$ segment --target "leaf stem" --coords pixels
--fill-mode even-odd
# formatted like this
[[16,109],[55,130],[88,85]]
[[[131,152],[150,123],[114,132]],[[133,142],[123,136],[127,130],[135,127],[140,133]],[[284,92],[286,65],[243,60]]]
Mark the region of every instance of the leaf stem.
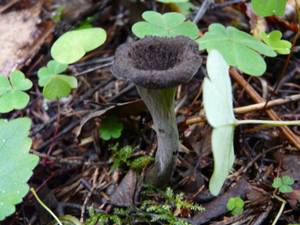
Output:
[[282,214],[286,204],[286,201],[280,197],[276,195],[272,196],[282,203],[280,208],[273,222],[272,221],[272,225],[275,225],[279,219]]
[[59,225],[63,225],[61,221],[59,219],[51,210],[52,209],[49,209],[39,197],[35,191],[34,188],[31,188],[30,190],[36,199],[43,208],[56,220]]
[[289,126],[293,125],[300,126],[300,120],[288,121],[280,121],[264,120],[239,120],[235,123],[237,123],[237,125],[252,124],[268,125],[273,126]]

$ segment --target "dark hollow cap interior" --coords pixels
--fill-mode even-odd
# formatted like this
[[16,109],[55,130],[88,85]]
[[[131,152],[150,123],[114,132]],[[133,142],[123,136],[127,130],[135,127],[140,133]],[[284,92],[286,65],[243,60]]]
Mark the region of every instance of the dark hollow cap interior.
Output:
[[188,82],[198,70],[201,64],[201,58],[198,49],[197,43],[189,38],[182,36],[172,38],[158,37],[146,37],[138,41],[121,45],[117,50],[115,54],[115,58],[112,70],[113,75],[119,78],[129,80],[140,86],[153,89],[174,87],[180,84]]

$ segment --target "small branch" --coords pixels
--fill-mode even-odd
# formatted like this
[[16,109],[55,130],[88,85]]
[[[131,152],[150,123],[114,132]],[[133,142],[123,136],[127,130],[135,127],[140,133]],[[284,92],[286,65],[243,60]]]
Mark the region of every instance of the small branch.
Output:
[[204,1],[200,7],[193,21],[193,23],[197,24],[202,18],[205,14],[206,12],[214,2],[214,0],[204,0]]
[[282,203],[280,208],[272,224],[273,225],[275,225],[279,219],[282,214],[286,204],[286,201],[278,196],[276,195],[274,195],[274,199],[275,198],[281,202]]
[[[231,77],[241,86],[243,87],[246,92],[256,103],[260,103],[264,101],[264,100],[255,90],[235,69],[231,69],[230,72]],[[291,129],[285,126],[284,127],[280,127],[280,128],[288,140],[299,150],[300,150],[300,137],[295,134]],[[281,120],[277,113],[273,110],[271,109],[267,109],[269,110],[266,110],[267,115],[273,120]]]
[[[276,106],[292,102],[300,100],[300,94],[295,94],[297,95],[286,96],[288,97],[273,100],[269,101],[266,106],[266,101],[259,103],[241,107],[238,107],[234,108],[234,112],[238,114],[241,114],[248,113],[256,111],[261,110],[272,107],[272,106]],[[206,121],[205,117],[198,116],[193,118],[187,119],[186,124],[189,125],[206,122]]]

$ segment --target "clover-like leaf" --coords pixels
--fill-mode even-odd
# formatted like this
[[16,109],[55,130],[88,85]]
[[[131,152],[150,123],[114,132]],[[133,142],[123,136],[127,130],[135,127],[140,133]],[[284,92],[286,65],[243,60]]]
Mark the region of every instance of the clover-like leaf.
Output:
[[186,36],[191,38],[196,39],[199,35],[198,29],[196,25],[190,21],[184,21],[186,20],[184,15],[179,13],[171,12],[163,14],[153,11],[147,11],[142,14],[142,16],[145,21],[135,23],[132,27],[132,31],[137,37],[142,38],[148,35],[166,37],[172,37],[180,35]]
[[102,45],[106,39],[106,31],[101,28],[86,28],[88,29],[83,29],[71,31],[65,33],[56,40],[51,49],[51,54],[54,59],[59,62],[65,64],[70,64],[75,62],[81,59],[86,53],[95,49]]
[[231,197],[228,201],[226,206],[229,211],[231,211],[231,214],[235,216],[239,215],[243,212],[244,208],[244,204],[245,204],[243,200],[239,197]]
[[278,188],[281,193],[288,193],[293,192],[293,188],[290,186],[294,184],[294,179],[288,176],[283,176],[281,177],[277,177],[273,180],[272,187],[274,188]]
[[253,37],[247,33],[241,31],[235,28],[230,26],[226,28],[220,24],[213,24],[209,26],[209,30],[205,34],[205,35],[197,40],[200,50],[206,49],[208,52],[214,49],[218,50],[223,56],[228,64],[236,67],[242,71],[250,75],[256,76],[260,76],[265,72],[266,68],[266,64],[263,58],[260,54],[272,57],[276,56],[276,53],[269,47]]
[[38,157],[29,153],[32,139],[28,138],[31,122],[29,118],[20,118],[8,122],[3,120],[0,121],[0,195],[0,221],[4,219],[15,211],[15,205],[21,202],[23,197],[25,196],[29,189],[27,182],[32,175],[32,171],[38,162]]
[[100,136],[103,140],[107,141],[113,138],[116,139],[120,137],[123,129],[124,128],[122,123],[120,122],[116,116],[112,115],[109,116],[103,119],[99,130],[100,134]]
[[206,117],[209,123],[213,127],[212,140],[212,149],[214,161],[214,169],[211,179],[210,177],[209,187],[210,191],[213,195],[217,195],[220,191],[225,180],[230,172],[234,162],[234,150],[233,145],[234,131],[236,123],[235,116],[234,118],[232,99],[233,101],[231,84],[228,71],[229,67],[220,53],[216,49],[209,52],[207,63],[207,69],[208,77],[205,78],[203,84],[203,100]]
[[190,1],[188,0],[155,0],[162,3],[184,3]]
[[289,54],[291,50],[292,44],[288,41],[280,39],[282,38],[282,34],[280,31],[276,30],[268,34],[264,32],[261,35],[262,40],[275,51],[280,54]]
[[24,74],[20,71],[15,71],[10,74],[9,78],[7,78],[2,75],[0,75],[0,112],[2,113],[6,113],[11,111],[15,109],[19,110],[25,108],[28,103],[30,99],[30,98],[28,94],[24,92],[32,87],[32,82],[28,79],[26,79]]
[[72,89],[77,88],[77,81],[75,77],[59,74],[63,72],[67,69],[67,64],[62,64],[56,61],[52,60],[50,61],[49,61],[46,67],[43,67],[39,69],[38,74],[39,82],[39,86],[43,87],[43,95],[48,99],[52,100],[61,98],[69,95]]
[[287,1],[288,0],[252,0],[251,3],[253,9],[256,14],[260,16],[273,16],[271,15],[283,16],[284,14]]

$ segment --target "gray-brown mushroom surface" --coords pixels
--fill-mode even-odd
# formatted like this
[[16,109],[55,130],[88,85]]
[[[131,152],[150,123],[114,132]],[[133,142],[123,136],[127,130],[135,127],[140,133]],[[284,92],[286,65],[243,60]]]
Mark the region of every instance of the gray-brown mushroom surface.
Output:
[[153,119],[155,130],[157,135],[158,145],[154,166],[149,171],[146,176],[146,181],[158,187],[162,187],[166,185],[173,173],[176,161],[176,157],[179,147],[179,138],[174,109],[176,88],[178,85],[186,83],[191,80],[198,70],[201,64],[201,58],[198,49],[197,43],[187,37],[179,36],[174,38],[154,37],[149,37],[130,43],[123,44],[117,49],[112,70],[113,75],[122,79],[128,80],[134,83],[142,99],[145,103]]

